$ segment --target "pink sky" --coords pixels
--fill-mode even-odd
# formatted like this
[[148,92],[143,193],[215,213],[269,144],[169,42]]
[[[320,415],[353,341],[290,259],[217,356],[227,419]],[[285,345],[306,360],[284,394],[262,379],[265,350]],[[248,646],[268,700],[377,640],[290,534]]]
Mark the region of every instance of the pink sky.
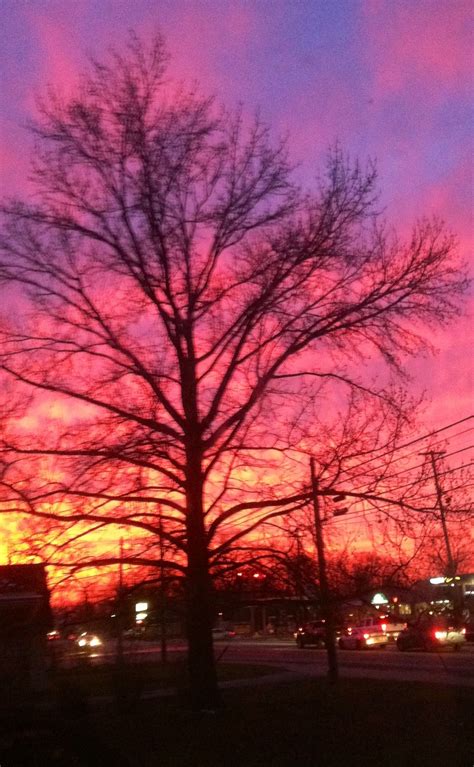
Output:
[[[348,152],[362,157],[376,157],[380,168],[382,199],[387,217],[404,233],[419,214],[438,214],[458,233],[462,252],[468,260],[472,249],[472,68],[472,5],[462,0],[441,0],[400,3],[389,0],[341,0],[336,3],[305,0],[292,4],[286,2],[206,0],[156,3],[145,0],[77,0],[73,4],[50,0],[4,0],[2,17],[3,49],[0,55],[2,77],[1,154],[0,183],[5,194],[25,190],[30,140],[24,125],[35,113],[35,98],[50,82],[69,90],[84,63],[86,54],[99,54],[108,44],[120,44],[131,26],[144,35],[159,27],[166,39],[171,56],[170,76],[198,80],[203,91],[216,93],[218,98],[230,107],[241,101],[251,112],[257,108],[278,133],[289,133],[293,156],[300,164],[299,174],[304,183],[311,185],[329,144],[337,138]],[[438,356],[410,362],[416,389],[425,389],[432,402],[427,411],[427,424],[435,426],[467,414],[473,408],[472,313],[450,330],[431,339],[440,349]]]

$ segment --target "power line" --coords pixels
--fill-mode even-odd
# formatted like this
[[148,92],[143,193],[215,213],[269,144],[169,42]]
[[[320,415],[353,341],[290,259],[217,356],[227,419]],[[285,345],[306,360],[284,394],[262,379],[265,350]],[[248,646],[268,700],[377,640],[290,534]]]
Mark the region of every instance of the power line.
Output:
[[[424,463],[421,463],[414,466],[410,466],[394,474],[387,475],[382,478],[385,480],[389,480],[394,478],[409,471],[413,471],[424,466]],[[445,454],[442,458],[447,458],[470,449],[474,448],[474,444],[470,445],[462,448]],[[368,483],[364,483],[360,485],[353,488],[353,490],[359,489],[365,486]],[[361,475],[355,475],[358,476],[363,476]],[[409,454],[411,455],[415,453]]]
[[[384,503],[379,507],[361,511],[349,512],[342,517],[342,516],[333,520],[341,523],[345,522],[348,518],[352,519],[360,515],[378,513],[380,509],[396,507],[398,505],[396,501],[391,502],[393,503]],[[439,476],[445,476],[454,472],[462,468],[468,468],[474,464],[474,460],[471,463],[459,466],[439,473]],[[356,501],[360,503],[365,502],[374,503],[374,500],[361,498]],[[413,484],[410,482],[400,486],[397,489],[403,489]],[[419,496],[419,498],[429,497],[433,497],[437,494],[434,493],[428,496]],[[457,488],[453,488],[453,490],[464,487],[464,485],[462,485]],[[466,487],[470,487],[473,485],[468,485]],[[330,519],[334,519],[331,516]]]
[[[237,528],[245,524],[251,524],[258,521],[257,513],[261,512],[262,516],[272,512],[268,510],[259,509],[250,511],[242,517],[236,517],[235,520],[228,520],[218,527],[220,531],[232,526]],[[445,476],[461,469],[470,467],[474,462],[467,464],[462,464],[439,473],[439,476]],[[339,518],[339,522],[343,522],[350,518],[354,518],[353,515],[358,515],[362,512],[350,512]],[[397,486],[398,491],[416,483],[412,480],[402,485]],[[458,451],[454,451],[444,457],[446,457],[469,449],[474,446],[469,446]],[[366,486],[366,482],[364,484],[351,489],[355,491]],[[375,513],[379,509],[372,509],[363,513]],[[384,480],[394,478],[397,474],[384,477]],[[396,506],[396,500],[387,506]],[[350,494],[350,491],[341,489],[341,492],[345,492]],[[363,498],[356,500],[363,503]],[[423,482],[427,482],[430,478],[426,478]],[[404,470],[398,474],[404,473],[408,470]],[[413,470],[418,467],[412,467]]]
[[470,449],[474,448],[474,444],[470,445],[443,455],[443,458],[447,458]]
[[[407,454],[402,455],[392,460],[391,464],[407,459],[414,455],[419,455],[419,450],[415,450]],[[474,430],[474,427],[471,428],[457,434],[450,438],[450,441],[455,439],[456,437]],[[409,467],[398,472],[401,473],[418,468],[424,464],[419,464],[413,467]],[[356,479],[361,476],[365,476],[366,472],[362,472],[359,474],[351,475],[351,479]],[[377,471],[384,468],[384,463],[374,468],[371,468],[370,471]],[[343,471],[347,474],[352,471],[350,469],[346,469]],[[438,443],[434,443],[434,447],[443,444],[440,442]],[[398,476],[398,474],[393,474],[392,476]],[[452,455],[455,453],[453,452],[448,455]]]
[[[350,475],[346,481],[356,478],[364,475],[361,473],[354,476],[351,472],[376,460],[379,460],[385,456],[411,446],[466,422],[474,418],[474,415],[470,415],[463,418],[445,425],[441,427],[386,451],[380,454],[359,463],[349,469],[344,469],[343,474]],[[268,511],[259,510],[249,512],[245,515],[234,520],[228,520],[218,527],[221,532],[226,529],[233,526],[238,527],[244,524],[251,524],[258,521],[258,511],[262,511],[262,516],[267,515]],[[408,467],[394,474],[388,475],[382,479],[387,481],[407,472],[420,468],[425,464],[418,464],[415,466]],[[447,454],[446,458],[472,448],[473,444]],[[406,460],[412,455],[417,454],[418,450],[395,458],[394,461]],[[470,427],[455,434],[450,438],[453,440],[462,435],[471,431],[474,427]],[[461,467],[456,467],[445,472],[440,472],[441,477],[456,470]],[[357,490],[366,486],[366,482],[352,489]],[[413,483],[410,482],[398,487],[401,489]],[[352,516],[349,511],[349,515],[345,515],[344,520],[348,516]],[[383,465],[374,469],[383,468]]]
[[357,464],[349,470],[343,470],[343,473],[347,473],[352,470],[356,470],[360,467],[379,459],[410,446],[436,435],[468,421],[474,417],[474,415],[470,415],[466,417],[446,425],[400,445],[387,450],[383,453],[368,459]]

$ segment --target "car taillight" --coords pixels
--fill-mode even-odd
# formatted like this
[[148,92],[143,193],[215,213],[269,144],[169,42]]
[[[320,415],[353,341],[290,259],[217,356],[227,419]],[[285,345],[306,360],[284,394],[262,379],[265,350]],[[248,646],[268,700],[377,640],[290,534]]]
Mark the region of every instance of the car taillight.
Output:
[[442,640],[446,639],[447,635],[447,632],[445,631],[436,631],[435,630],[434,635],[437,640]]
[[366,633],[363,636],[365,640],[369,639],[370,635]]
[[464,626],[461,630],[461,634],[465,635],[466,633],[466,629]]
[[383,623],[381,626],[383,632],[386,632],[387,630],[387,624]]

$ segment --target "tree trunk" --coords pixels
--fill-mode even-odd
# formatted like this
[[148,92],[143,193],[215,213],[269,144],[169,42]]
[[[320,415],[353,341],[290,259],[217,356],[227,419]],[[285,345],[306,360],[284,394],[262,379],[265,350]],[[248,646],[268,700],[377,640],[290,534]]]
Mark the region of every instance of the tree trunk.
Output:
[[213,601],[212,584],[209,571],[208,551],[204,525],[203,502],[203,485],[200,461],[197,456],[188,454],[187,489],[188,515],[187,523],[188,549],[187,583],[186,583],[188,659],[190,701],[193,709],[214,709],[221,704],[217,681],[217,677],[212,638],[213,610]]

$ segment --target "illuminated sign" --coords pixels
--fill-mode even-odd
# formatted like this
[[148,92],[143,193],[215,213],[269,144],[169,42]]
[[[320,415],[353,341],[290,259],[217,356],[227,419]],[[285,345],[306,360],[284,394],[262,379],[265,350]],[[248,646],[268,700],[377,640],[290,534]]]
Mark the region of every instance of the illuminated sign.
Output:
[[137,602],[135,605],[135,613],[136,613],[135,617],[136,623],[141,623],[147,619],[148,615],[148,602]]
[[462,579],[461,578],[460,576],[448,577],[438,576],[429,579],[430,584],[434,585],[447,584],[452,584],[454,580],[455,581],[458,582]]
[[371,603],[373,605],[377,605],[388,604],[388,600],[385,595],[379,592],[372,597]]

